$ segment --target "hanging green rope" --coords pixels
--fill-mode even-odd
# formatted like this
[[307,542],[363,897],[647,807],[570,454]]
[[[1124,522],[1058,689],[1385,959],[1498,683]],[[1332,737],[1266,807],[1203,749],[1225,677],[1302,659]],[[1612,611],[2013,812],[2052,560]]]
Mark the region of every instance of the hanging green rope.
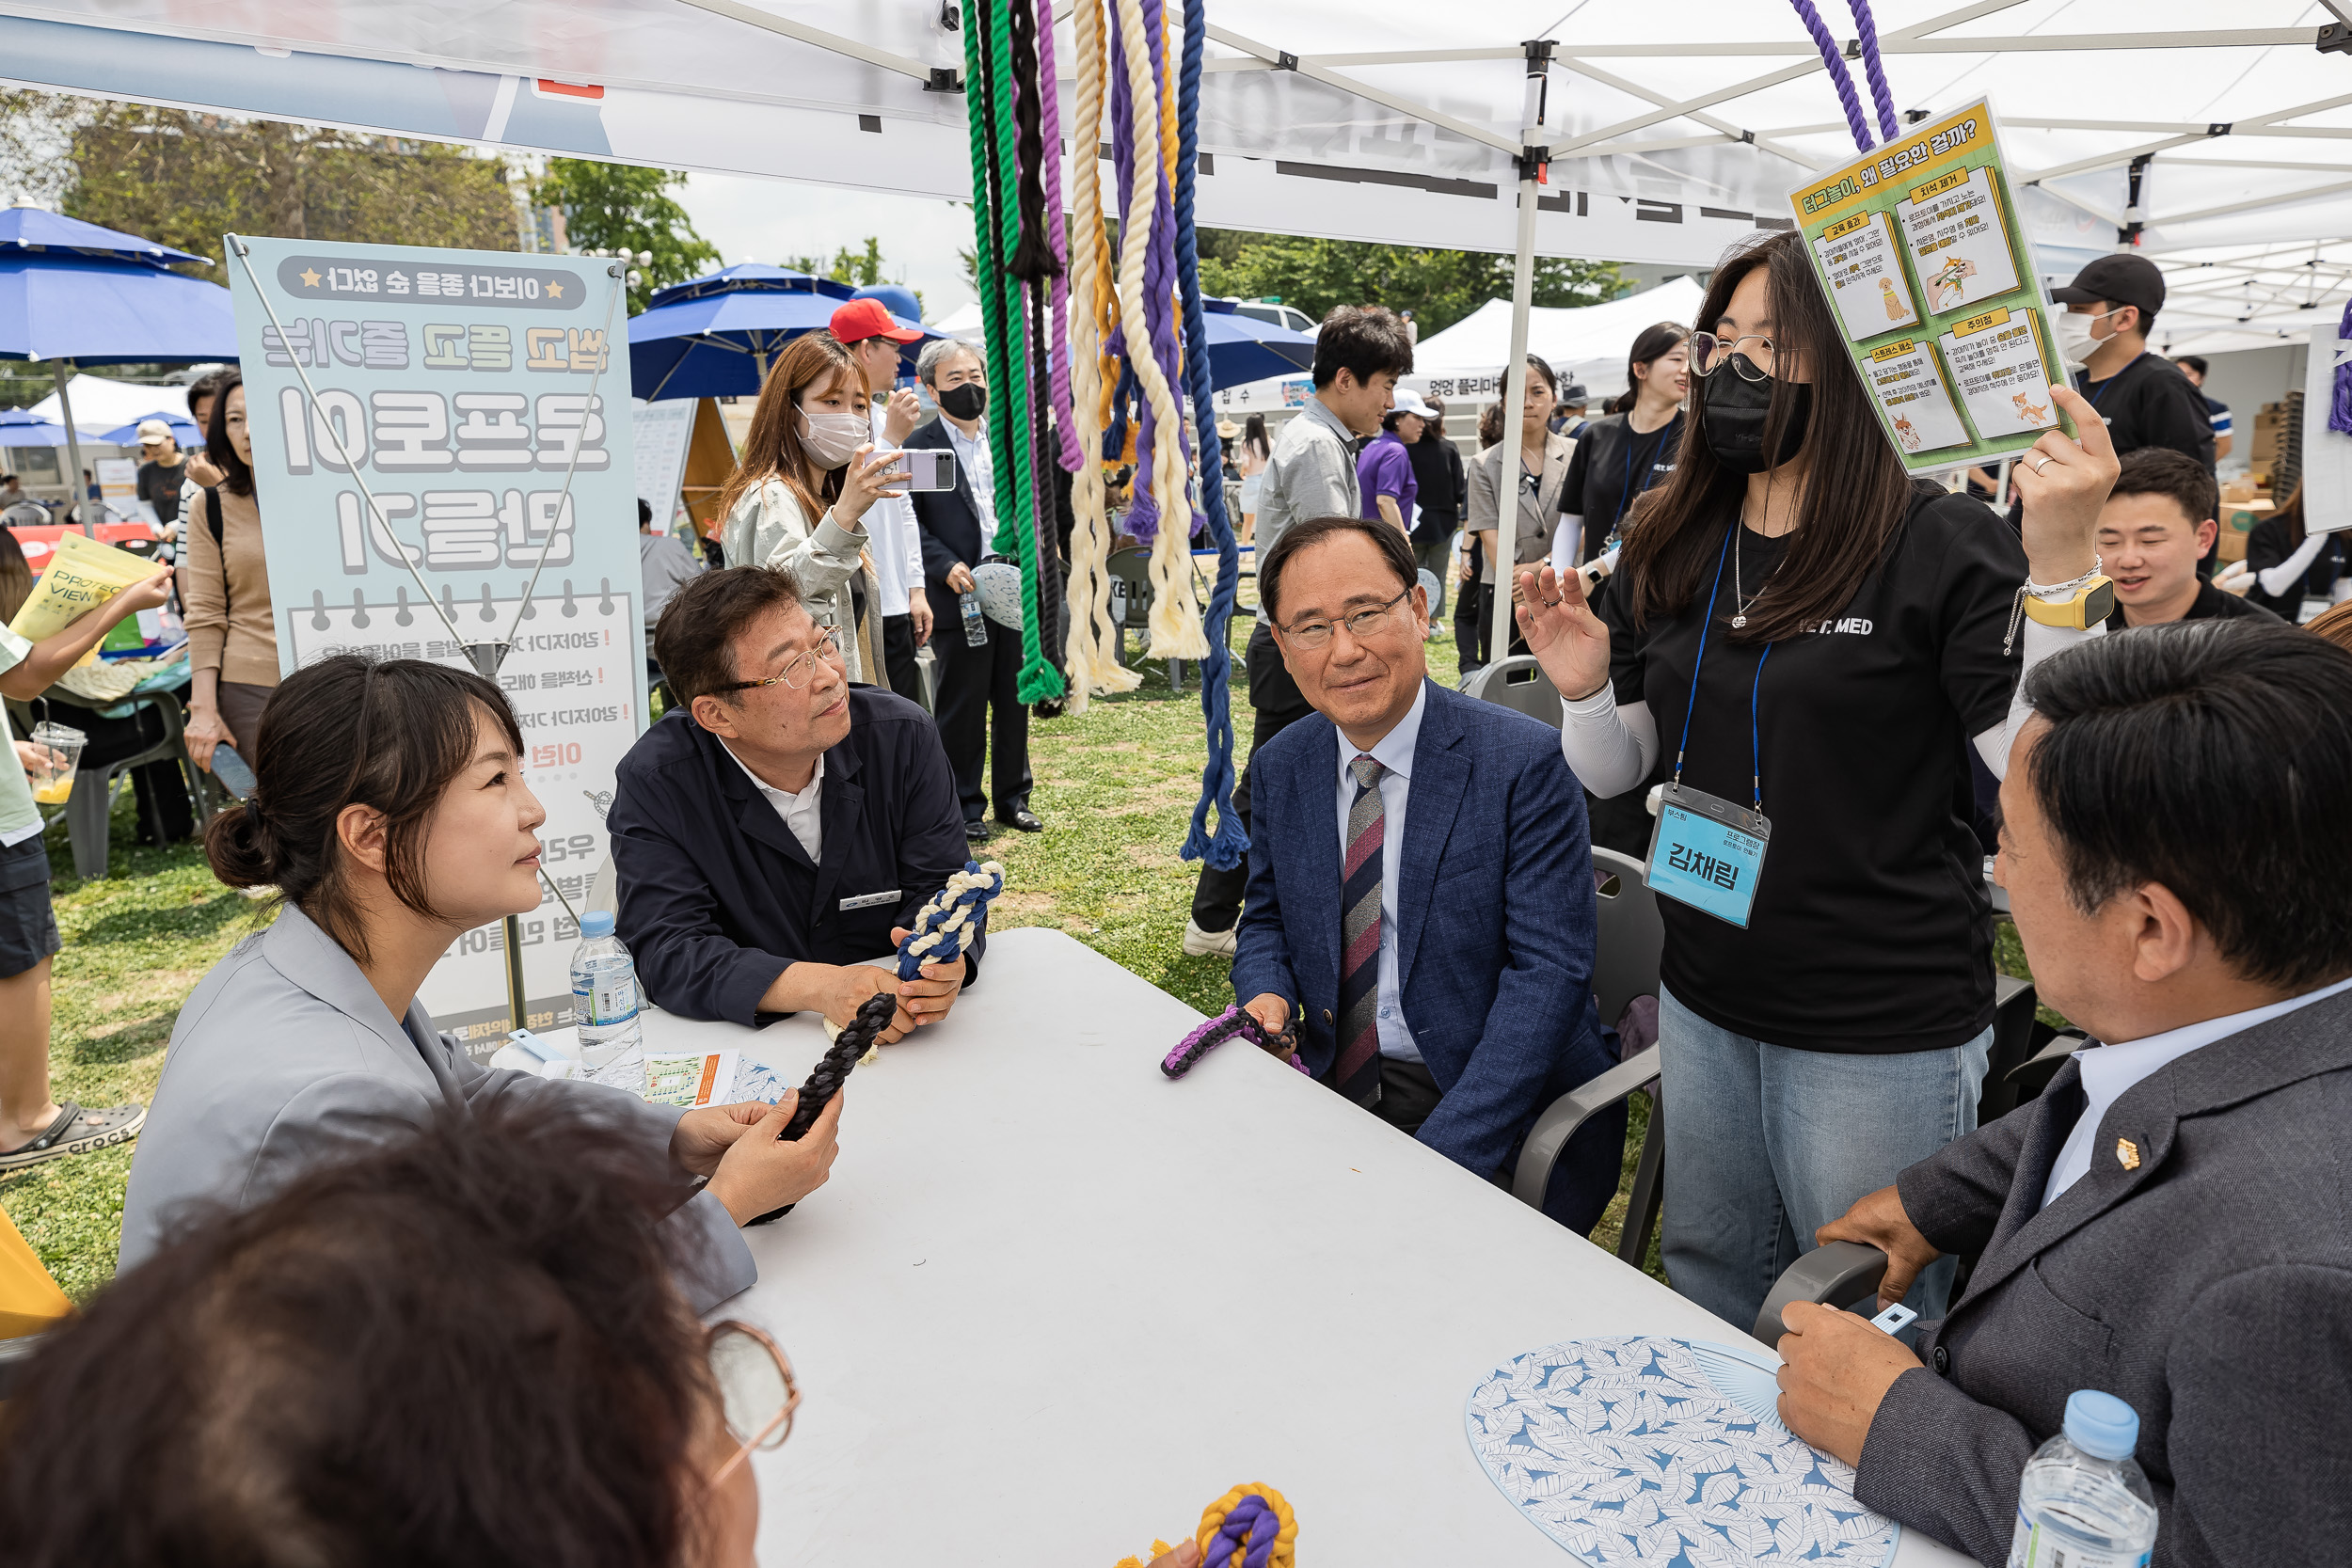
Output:
[[[1006,264],[1020,244],[1015,110],[1017,92],[1012,71],[1009,0],[980,0],[965,9],[966,105],[973,162],[976,269],[985,335],[984,362],[993,406],[986,429],[994,474],[993,499],[996,525],[991,549],[1020,560],[1023,578],[1023,655],[1017,692],[1025,704],[1062,696],[1066,683],[1046,654],[1047,640],[1041,628],[1040,572],[1058,569],[1051,559],[1041,560],[1035,534],[1036,486],[1031,461],[1031,390],[1017,286]],[[985,26],[971,12],[983,11]]]

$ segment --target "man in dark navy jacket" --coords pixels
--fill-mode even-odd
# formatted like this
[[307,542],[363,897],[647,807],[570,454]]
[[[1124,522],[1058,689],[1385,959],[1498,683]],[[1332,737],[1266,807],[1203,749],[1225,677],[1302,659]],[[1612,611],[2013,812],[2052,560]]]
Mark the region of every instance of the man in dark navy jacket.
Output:
[[960,809],[937,733],[920,707],[884,689],[847,682],[832,632],[810,618],[787,572],[739,566],[692,578],[668,602],[656,633],[656,656],[678,702],[622,760],[609,823],[619,887],[618,933],[631,952],[649,1000],[680,1016],[760,1025],[787,1013],[816,1009],[841,1025],[874,993],[894,991],[900,1004],[885,1041],[946,1016],[961,986],[977,975],[984,934],[962,961],[928,966],[908,982],[868,963],[888,954],[923,904],[967,861]]

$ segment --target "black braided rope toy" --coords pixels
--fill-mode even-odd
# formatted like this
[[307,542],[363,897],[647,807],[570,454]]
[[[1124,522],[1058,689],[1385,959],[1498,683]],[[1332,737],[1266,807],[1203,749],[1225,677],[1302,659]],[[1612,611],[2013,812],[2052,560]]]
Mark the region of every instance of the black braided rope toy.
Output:
[[[879,992],[860,1006],[850,1023],[845,1025],[802,1085],[794,1112],[778,1141],[800,1141],[846,1082],[847,1077],[892,1021],[898,1002],[892,992]],[[788,1204],[750,1220],[751,1225],[767,1224],[789,1212],[794,1205]]]

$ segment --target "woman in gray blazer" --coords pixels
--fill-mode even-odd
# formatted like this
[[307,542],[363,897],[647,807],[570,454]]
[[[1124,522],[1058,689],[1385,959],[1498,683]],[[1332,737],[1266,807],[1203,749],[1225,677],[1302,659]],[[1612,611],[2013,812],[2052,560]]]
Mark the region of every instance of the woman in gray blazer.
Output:
[[736,1227],[821,1185],[834,1153],[838,1097],[802,1141],[778,1140],[794,1101],[686,1110],[650,1105],[620,1089],[479,1067],[415,998],[426,974],[465,930],[539,907],[537,829],[546,814],[520,777],[520,730],[498,686],[472,673],[420,661],[336,657],[302,670],[279,687],[260,722],[254,799],[216,817],[206,836],[213,869],[229,886],[277,886],[286,901],[271,929],[245,940],[201,981],[181,1012],[126,1193],[120,1266],[134,1268],[172,1234],[193,1199],[246,1208],[296,1180],[312,1164],[490,1103],[595,1103],[627,1134],[666,1148],[681,1177],[707,1176],[708,1186],[672,1214],[680,1256],[701,1261],[681,1286],[699,1312],[753,1283],[756,1270]]
[[[1513,553],[1519,567],[1547,561],[1560,520],[1560,501],[1576,442],[1549,430],[1548,422],[1556,401],[1557,381],[1552,369],[1541,357],[1530,353],[1522,409],[1521,468],[1515,487],[1518,504]],[[1484,597],[1483,616],[1491,618],[1499,544],[1503,447],[1500,444],[1483,451],[1470,465],[1467,528],[1477,535],[1485,556],[1480,592]],[[1509,649],[1496,652],[1496,658],[1527,652],[1522,635],[1514,625]],[[1516,566],[1502,580],[1516,583]]]

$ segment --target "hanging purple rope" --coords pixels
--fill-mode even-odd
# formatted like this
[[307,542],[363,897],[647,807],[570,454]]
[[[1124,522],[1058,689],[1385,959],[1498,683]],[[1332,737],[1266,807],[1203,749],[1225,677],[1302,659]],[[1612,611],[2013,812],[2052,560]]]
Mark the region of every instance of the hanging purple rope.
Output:
[[[2334,372],[2328,428],[2331,431],[2352,435],[2352,358],[2341,357]],[[2352,303],[2348,303],[2339,326],[2339,343],[2352,339]],[[2337,352],[2342,356],[2352,351],[2339,348]]]
[[1820,54],[1824,67],[1838,95],[1858,150],[1867,151],[1875,145],[1856,90],[1838,45],[1810,0],[1791,0],[1792,6],[1813,38]]
[[1036,48],[1042,142],[1047,239],[1057,264],[1052,277],[1051,305],[1056,329],[1051,335],[1051,389],[1060,467],[1074,474],[1081,460],[1076,441],[1069,357],[1068,233],[1063,215],[1057,64],[1056,55],[1052,0],[1039,0]]
[[1848,0],[1848,7],[1855,22],[1862,58],[1877,112],[1883,142],[1893,142],[1901,134],[1883,64],[1874,18],[1867,0]]

